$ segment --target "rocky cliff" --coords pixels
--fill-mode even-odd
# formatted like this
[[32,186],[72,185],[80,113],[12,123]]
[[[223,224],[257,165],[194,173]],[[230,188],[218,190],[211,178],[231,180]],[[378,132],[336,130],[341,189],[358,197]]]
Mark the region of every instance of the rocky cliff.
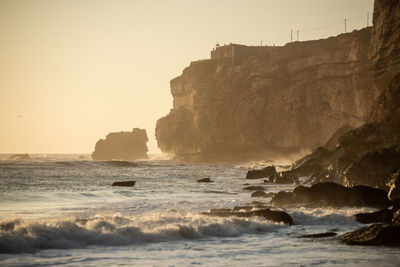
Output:
[[371,75],[374,88],[381,93],[375,101],[369,111],[367,123],[346,133],[338,139],[337,148],[333,151],[328,151],[320,148],[298,162],[293,169],[284,174],[285,181],[293,182],[293,178],[310,175],[313,182],[322,182],[333,181],[350,186],[362,184],[388,190],[391,198],[400,197],[400,63],[400,1],[376,0],[374,7],[374,25],[372,30],[371,43],[369,52],[370,58]]
[[131,132],[117,132],[109,133],[106,137],[106,139],[101,139],[96,143],[95,150],[91,155],[93,160],[126,160],[128,161],[137,159],[148,158],[147,153],[148,149],[146,144],[148,141],[146,130],[137,128],[133,128]]
[[322,40],[290,43],[282,47],[249,47],[233,44],[216,48],[212,53],[211,59],[191,63],[180,76],[171,81],[171,92],[174,99],[173,108],[168,115],[158,120],[156,127],[156,137],[160,148],[163,152],[172,153],[187,160],[222,161],[258,159],[312,149],[327,142],[333,133],[345,125],[356,127],[364,123],[369,109],[379,92],[379,88],[372,84],[368,71],[368,54],[371,32],[371,27]]

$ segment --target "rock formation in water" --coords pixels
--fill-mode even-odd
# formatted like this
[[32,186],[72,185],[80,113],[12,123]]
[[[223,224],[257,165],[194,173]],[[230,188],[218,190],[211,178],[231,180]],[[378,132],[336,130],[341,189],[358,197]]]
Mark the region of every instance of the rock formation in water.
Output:
[[148,142],[148,138],[145,129],[134,128],[131,132],[114,132],[107,135],[105,139],[101,139],[96,143],[95,150],[92,154],[92,160],[134,160],[139,159],[148,158],[147,153],[148,149],[146,143]]
[[27,154],[15,154],[11,156],[8,159],[8,160],[21,161],[31,160],[31,157]]
[[183,71],[182,75],[172,80],[170,84],[173,97],[173,108],[168,115],[158,120],[156,127],[156,137],[160,148],[163,152],[172,153],[187,160],[220,161],[259,159],[306,150],[310,150],[327,142],[334,132],[346,125],[350,127],[358,127],[364,123],[370,107],[378,94],[378,88],[373,86],[368,72],[368,51],[371,33],[371,27],[322,40],[290,43],[282,47],[250,47],[232,44],[216,48],[211,54],[211,59],[193,62]]

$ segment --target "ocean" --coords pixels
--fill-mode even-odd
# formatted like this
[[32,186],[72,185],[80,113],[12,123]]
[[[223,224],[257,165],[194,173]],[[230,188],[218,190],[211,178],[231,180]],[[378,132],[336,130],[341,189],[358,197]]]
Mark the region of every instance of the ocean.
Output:
[[[251,192],[242,189],[248,185],[264,186],[267,193],[293,189],[294,185],[263,184],[263,180],[245,180],[246,173],[249,168],[265,166],[271,162],[256,162],[245,164],[190,164],[154,156],[149,160],[133,162],[107,162],[91,161],[88,155],[33,155],[30,161],[8,161],[8,154],[0,157],[0,266],[191,266],[297,266],[305,265],[400,266],[400,249],[387,247],[346,246],[335,237],[316,239],[298,238],[302,235],[332,231],[339,235],[363,226],[350,217],[354,214],[374,210],[370,208],[355,208],[345,207],[340,209],[310,208],[298,206],[284,209],[294,219],[294,225],[290,226],[271,222],[259,217],[242,218],[234,217],[213,217],[202,213],[217,208],[231,208],[249,203],[255,200],[268,203],[270,198],[250,198]],[[136,180],[135,187],[112,187],[111,183],[126,180]],[[197,179],[210,178],[214,183],[198,183]]]

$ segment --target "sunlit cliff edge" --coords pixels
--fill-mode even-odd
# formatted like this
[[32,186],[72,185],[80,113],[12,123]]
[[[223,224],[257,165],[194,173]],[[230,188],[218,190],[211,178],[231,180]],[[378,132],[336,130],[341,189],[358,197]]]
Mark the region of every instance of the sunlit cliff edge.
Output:
[[166,153],[174,154],[178,157],[188,161],[237,161],[263,159],[280,156],[296,155],[300,152],[309,151],[326,143],[336,131],[345,125],[355,128],[365,123],[371,106],[380,92],[380,87],[375,84],[370,73],[370,58],[368,52],[371,46],[371,27],[322,40],[289,43],[282,47],[269,46],[252,47],[234,44],[217,47],[211,53],[211,59],[193,62],[177,77],[170,82],[173,99],[173,108],[168,115],[158,120],[156,127],[156,136],[159,148]]

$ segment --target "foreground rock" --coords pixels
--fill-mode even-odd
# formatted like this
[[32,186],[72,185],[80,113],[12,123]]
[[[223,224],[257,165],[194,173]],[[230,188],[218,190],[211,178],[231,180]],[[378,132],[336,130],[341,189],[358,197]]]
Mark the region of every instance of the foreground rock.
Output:
[[331,182],[327,182],[325,183],[320,183],[313,185],[310,187],[299,186],[294,189],[293,192],[286,192],[282,191],[275,195],[271,200],[271,204],[278,206],[286,205],[301,204],[312,206],[320,206],[341,207],[345,206],[358,207],[362,207],[362,206],[383,208],[391,204],[391,202],[387,197],[387,193],[383,190],[360,185],[353,187],[347,187]]
[[31,160],[31,157],[27,154],[16,154],[11,156],[7,159],[9,160],[20,161]]
[[254,192],[251,195],[252,198],[258,197],[269,198],[273,197],[276,193],[268,192],[270,193],[265,193],[265,192],[261,190],[258,190]]
[[393,212],[387,208],[374,212],[368,213],[359,213],[352,216],[358,221],[358,222],[366,224],[375,223],[391,223],[393,219]]
[[105,140],[101,139],[96,143],[95,150],[91,155],[93,160],[123,160],[127,161],[139,159],[143,159],[148,158],[147,153],[148,149],[146,143],[148,142],[148,138],[145,129],[134,128],[131,132],[117,132],[111,133],[107,135]]
[[119,182],[115,182],[111,185],[114,186],[118,186],[133,187],[135,185],[136,181],[123,181]]
[[263,178],[274,177],[276,174],[276,170],[274,166],[269,166],[259,170],[249,170],[246,175],[246,179],[256,179]]
[[339,237],[341,241],[348,245],[377,245],[396,246],[400,246],[400,225],[391,225],[387,226],[382,224],[372,224],[374,225],[367,226],[345,234]]
[[232,217],[230,216],[236,217],[245,218],[257,216],[262,217],[270,221],[279,223],[283,223],[287,225],[292,225],[293,221],[290,215],[283,211],[272,210],[266,206],[260,205],[254,206],[242,206],[236,207],[232,209],[212,209],[208,212],[201,213],[204,215],[216,216],[221,217]]
[[202,183],[206,183],[215,182],[213,181],[209,178],[205,178],[197,180],[197,182]]

